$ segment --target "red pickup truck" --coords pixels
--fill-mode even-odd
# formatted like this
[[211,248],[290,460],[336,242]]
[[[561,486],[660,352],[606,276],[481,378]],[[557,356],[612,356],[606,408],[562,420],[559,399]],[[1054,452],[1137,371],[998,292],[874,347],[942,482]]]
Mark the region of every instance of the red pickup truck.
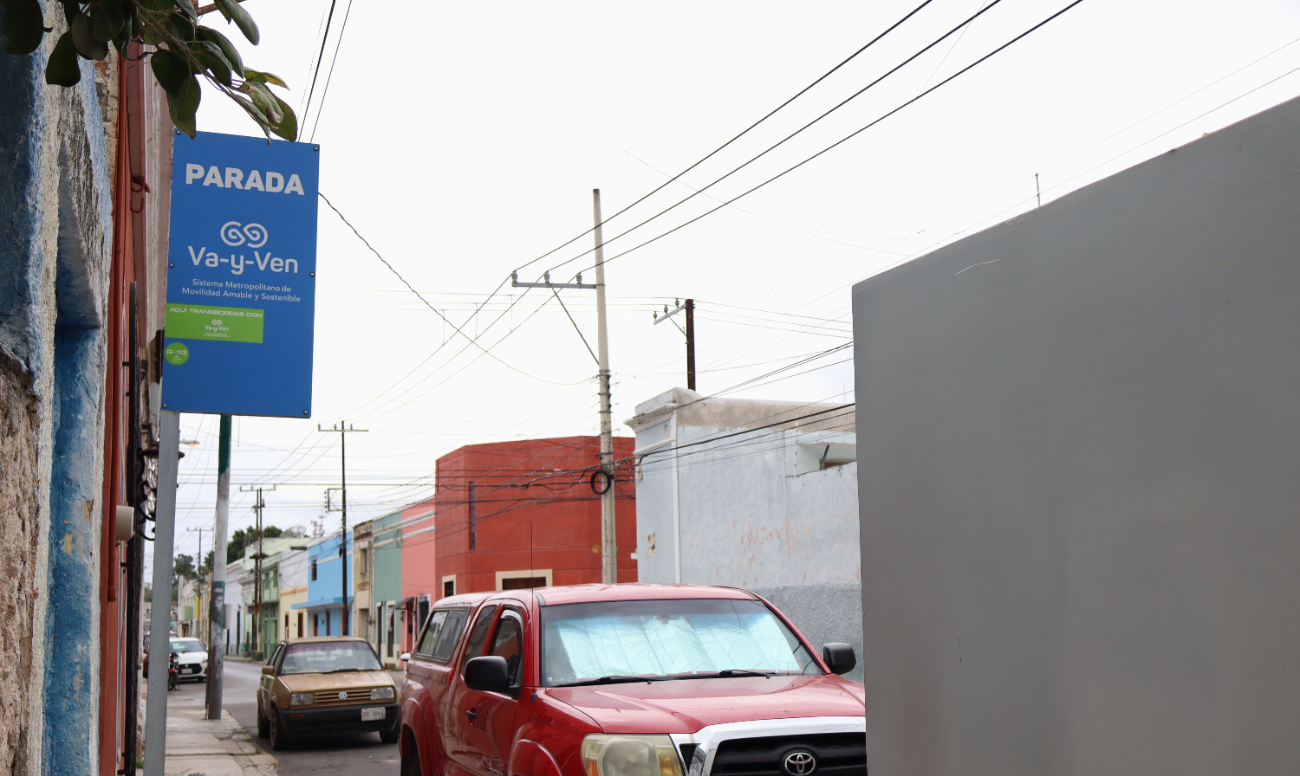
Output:
[[407,661],[401,694],[401,776],[864,776],[867,772],[863,686],[838,676],[854,668],[856,658],[848,644],[827,644],[819,655],[780,612],[758,596],[740,589],[681,585],[624,584],[579,586],[455,596],[436,602]]

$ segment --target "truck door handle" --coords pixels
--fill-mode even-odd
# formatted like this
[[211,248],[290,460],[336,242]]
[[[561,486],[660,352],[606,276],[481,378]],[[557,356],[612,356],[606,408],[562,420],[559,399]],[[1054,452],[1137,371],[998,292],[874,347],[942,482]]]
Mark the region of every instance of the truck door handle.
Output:
[[474,709],[466,709],[466,715],[470,720],[477,719],[478,715]]

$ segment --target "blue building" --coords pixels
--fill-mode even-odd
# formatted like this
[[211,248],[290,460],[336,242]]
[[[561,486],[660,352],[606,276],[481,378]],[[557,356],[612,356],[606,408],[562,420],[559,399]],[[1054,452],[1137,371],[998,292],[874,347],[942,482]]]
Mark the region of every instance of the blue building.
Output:
[[[313,636],[343,635],[343,613],[350,609],[353,601],[354,580],[352,556],[352,538],[350,534],[346,538],[346,550],[348,557],[346,602],[343,594],[342,573],[343,543],[341,537],[324,538],[307,547],[308,562],[307,601],[293,605],[293,609],[306,612],[306,635]],[[354,624],[349,624],[349,635],[355,632]]]

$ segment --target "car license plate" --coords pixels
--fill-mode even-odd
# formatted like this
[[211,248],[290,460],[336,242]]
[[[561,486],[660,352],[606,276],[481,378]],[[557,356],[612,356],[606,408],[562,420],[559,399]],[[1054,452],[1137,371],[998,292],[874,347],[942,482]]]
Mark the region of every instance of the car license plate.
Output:
[[190,673],[196,674],[200,672],[200,668],[197,666],[192,666],[187,669],[187,672]]
[[382,707],[377,707],[373,708],[363,708],[361,711],[361,721],[372,721],[383,720],[386,715],[386,709]]

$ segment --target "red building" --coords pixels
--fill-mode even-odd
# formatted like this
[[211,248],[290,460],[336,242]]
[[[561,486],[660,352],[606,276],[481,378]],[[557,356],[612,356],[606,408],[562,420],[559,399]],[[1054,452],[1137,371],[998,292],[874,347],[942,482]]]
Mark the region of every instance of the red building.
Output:
[[[437,589],[403,589],[404,596],[429,594],[431,601],[452,594],[549,585],[569,585],[601,581],[601,500],[593,485],[593,474],[599,467],[599,439],[595,437],[569,437],[465,446],[437,460],[435,503],[436,529],[424,535],[403,537],[403,569],[418,572],[423,588],[436,579]],[[619,582],[636,581],[637,568],[630,555],[635,549],[635,484],[630,478],[634,438],[613,439],[617,471],[615,487]]]

